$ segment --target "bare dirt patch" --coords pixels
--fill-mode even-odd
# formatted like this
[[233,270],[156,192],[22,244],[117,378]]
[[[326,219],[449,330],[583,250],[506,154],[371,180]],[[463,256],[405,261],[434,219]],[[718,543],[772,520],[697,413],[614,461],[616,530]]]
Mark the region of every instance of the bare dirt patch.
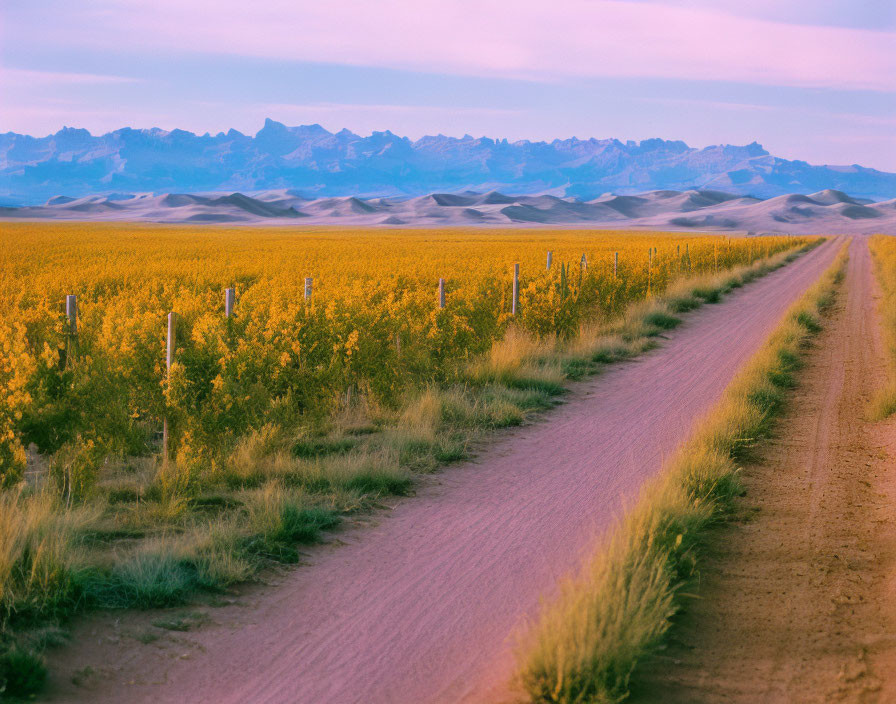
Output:
[[896,515],[896,421],[872,422],[866,420],[869,400],[885,381],[885,365],[874,304],[877,295],[866,241],[855,240],[844,286],[825,329],[808,357],[789,409],[778,424],[778,435],[742,473],[747,492],[738,521],[720,533],[698,595],[677,628],[675,639],[664,653],[643,667],[633,702],[896,702]]

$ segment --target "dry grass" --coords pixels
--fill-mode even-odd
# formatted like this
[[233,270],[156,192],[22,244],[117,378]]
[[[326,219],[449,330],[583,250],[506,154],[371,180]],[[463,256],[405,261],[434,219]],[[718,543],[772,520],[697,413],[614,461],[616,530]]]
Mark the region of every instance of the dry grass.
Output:
[[29,494],[23,487],[0,494],[0,605],[4,622],[14,618],[21,620],[66,611],[78,598],[78,569],[83,560],[83,551],[78,542],[79,535],[98,518],[96,511],[86,507],[65,510],[57,497],[47,492]]
[[659,479],[645,488],[638,502],[609,536],[579,577],[565,584],[557,601],[549,606],[519,653],[518,683],[534,702],[620,702],[627,697],[630,677],[639,661],[662,643],[684,598],[683,590],[694,573],[707,530],[724,517],[739,488],[736,461],[767,433],[773,418],[780,409],[799,363],[802,348],[819,327],[819,319],[841,277],[846,258],[845,249],[824,276],[793,306],[777,330],[726,391],[723,400],[712,410],[690,441],[667,464]]

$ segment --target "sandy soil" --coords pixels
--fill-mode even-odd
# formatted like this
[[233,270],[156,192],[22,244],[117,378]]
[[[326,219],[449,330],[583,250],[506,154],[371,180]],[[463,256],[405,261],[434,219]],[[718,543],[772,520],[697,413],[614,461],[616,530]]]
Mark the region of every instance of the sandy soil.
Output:
[[806,196],[793,194],[762,200],[713,190],[655,191],[634,195],[607,195],[585,202],[558,198],[549,194],[511,196],[499,193],[432,194],[409,199],[381,198],[363,200],[353,197],[326,197],[308,201],[286,188],[258,193],[253,197],[239,193],[141,194],[129,199],[96,195],[40,206],[20,208],[0,208],[0,218],[24,220],[127,221],[181,223],[195,226],[221,224],[272,225],[302,227],[313,225],[411,227],[593,227],[629,229],[700,231],[764,231],[808,234],[823,233],[871,233],[896,230],[896,200],[870,203],[853,199],[841,191],[827,190]]
[[51,701],[361,703],[494,702],[504,696],[520,627],[536,614],[541,599],[552,597],[559,577],[578,565],[593,543],[687,434],[696,418],[707,411],[737,371],[771,332],[784,310],[833,260],[838,244],[831,241],[788,266],[731,295],[723,303],[699,310],[656,351],[576,386],[569,401],[540,422],[503,436],[476,461],[455,467],[421,483],[417,497],[400,502],[374,525],[340,533],[338,541],[310,552],[305,566],[283,575],[277,588],[252,590],[238,605],[210,610],[211,624],[143,645],[130,636],[148,617],[134,614],[92,616],[75,628],[73,645],[52,657]]
[[846,282],[831,321],[812,351],[790,409],[779,425],[778,437],[765,448],[758,462],[743,469],[747,492],[740,521],[721,534],[701,589],[667,653],[644,668],[644,690],[632,701],[680,703],[713,702],[896,702],[896,521],[896,475],[892,472],[896,448],[896,420],[874,423],[864,420],[868,401],[884,379],[885,365],[874,308],[875,288],[867,242],[857,239],[853,244]]

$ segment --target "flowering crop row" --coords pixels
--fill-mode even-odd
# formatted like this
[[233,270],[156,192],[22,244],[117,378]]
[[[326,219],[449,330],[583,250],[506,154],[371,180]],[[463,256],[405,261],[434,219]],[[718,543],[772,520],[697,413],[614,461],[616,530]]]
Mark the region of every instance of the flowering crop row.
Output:
[[[402,230],[192,228],[112,224],[16,224],[3,226],[0,265],[0,475],[10,481],[22,475],[26,447],[33,443],[43,453],[77,450],[92,455],[145,453],[151,449],[162,417],[169,417],[182,456],[207,464],[247,432],[269,422],[287,427],[330,414],[349,390],[386,405],[395,403],[409,386],[452,381],[467,360],[488,350],[512,322],[537,336],[576,334],[584,321],[617,317],[631,303],[659,293],[677,278],[722,270],[805,244],[806,238],[733,238],[647,233],[527,230]],[[177,312],[177,347],[169,380],[165,377],[166,315]],[[70,339],[64,312],[65,295],[78,296],[78,335]],[[513,263],[520,263],[519,315],[511,316]],[[224,317],[224,287],[236,288],[235,316]],[[438,307],[438,279],[446,280],[446,307]],[[304,277],[314,277],[312,300],[304,300]],[[553,252],[551,269],[546,268],[546,252]]]

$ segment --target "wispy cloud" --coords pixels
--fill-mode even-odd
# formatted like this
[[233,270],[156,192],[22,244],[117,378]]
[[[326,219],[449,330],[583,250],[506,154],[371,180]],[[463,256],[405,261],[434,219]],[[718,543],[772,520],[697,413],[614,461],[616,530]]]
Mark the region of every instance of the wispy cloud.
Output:
[[803,106],[760,104],[724,101],[708,99],[653,97],[648,96],[635,99],[639,102],[668,105],[701,107],[714,110],[721,110],[741,113],[748,112],[790,114],[798,114],[808,118],[832,120],[839,120],[853,124],[880,127],[891,127],[896,128],[896,116],[887,116],[869,115],[848,111],[840,111],[822,110]]
[[0,67],[0,85],[11,86],[56,85],[91,84],[119,84],[139,82],[140,79],[120,76],[84,73],[55,72],[3,67]]
[[251,3],[240,0],[197,1],[173,0],[105,0],[95,3],[59,6],[51,20],[29,30],[57,41],[132,50],[161,48],[472,75],[488,75],[536,80],[559,80],[593,76],[682,78],[736,81],[770,85],[837,87],[896,91],[896,32],[829,26],[813,26],[753,17],[740,17],[706,6],[615,0],[523,0],[510,4],[503,0],[343,0],[339,2],[285,0]]
[[488,107],[432,106],[401,104],[328,103],[327,102],[301,104],[285,103],[270,103],[254,106],[269,115],[278,115],[285,119],[292,116],[327,113],[337,115],[365,113],[370,114],[395,115],[439,115],[450,109],[452,116],[510,116],[522,112],[518,110]]
[[878,31],[888,31],[896,29],[896,5],[890,0],[827,0],[821,3],[816,0],[734,0],[626,0],[630,2],[657,2],[668,5],[706,9],[742,17],[747,17],[799,25],[862,28]]
[[780,106],[715,100],[710,99],[678,98],[645,96],[634,99],[639,102],[655,104],[689,106],[693,106],[739,112],[764,112],[779,111],[784,109]]

